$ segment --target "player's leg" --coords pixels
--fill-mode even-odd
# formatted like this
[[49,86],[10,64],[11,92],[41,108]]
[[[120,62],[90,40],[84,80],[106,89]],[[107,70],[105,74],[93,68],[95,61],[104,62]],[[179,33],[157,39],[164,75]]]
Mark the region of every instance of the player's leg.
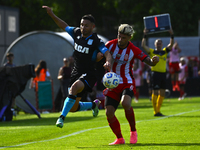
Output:
[[125,144],[125,141],[122,135],[119,121],[118,120],[115,115],[115,112],[119,104],[119,101],[117,101],[113,99],[110,97],[106,96],[105,101],[105,108],[107,119],[108,122],[111,129],[116,136],[117,138],[114,142],[109,144],[110,145],[121,144]]
[[131,105],[133,94],[134,96],[133,92],[134,91],[128,88],[126,88],[123,92],[121,100],[121,103],[124,109],[126,118],[129,123],[130,127],[130,144],[134,144],[137,143],[137,136],[136,125],[134,111]]
[[71,108],[70,112],[84,111],[85,110],[92,109],[93,113],[94,118],[95,117],[98,116],[99,111],[98,107],[100,103],[101,102],[97,99],[92,102],[83,102],[79,101],[81,100],[81,97],[80,97],[78,98],[77,98],[75,103],[73,107]]
[[86,93],[92,91],[92,87],[94,86],[96,82],[96,78],[94,77],[92,73],[90,74],[88,74],[80,77],[81,82],[82,81],[84,85],[84,89],[80,92],[77,94],[77,98],[78,98],[76,102],[70,111],[72,112],[81,111],[85,110],[92,109],[93,115],[95,118],[98,115],[99,111],[98,107],[100,103],[101,102],[97,99],[92,102],[84,102],[80,101],[82,96]]
[[139,95],[139,87],[136,87],[135,99],[133,100],[137,103],[138,103]]
[[179,91],[180,91],[179,81],[178,78],[180,70],[179,63],[178,62],[174,64],[176,65],[175,68],[175,86],[178,92]]
[[61,114],[61,115],[58,119],[56,123],[56,126],[61,128],[63,127],[63,123],[66,116],[71,109],[75,103],[76,101],[76,97],[77,93],[80,93],[84,88],[84,83],[82,81],[78,80],[74,82],[69,91],[69,94],[67,98],[65,99],[63,107]]
[[171,80],[172,86],[173,91],[175,91],[175,80],[174,67],[174,63],[169,63],[169,72],[171,76]]

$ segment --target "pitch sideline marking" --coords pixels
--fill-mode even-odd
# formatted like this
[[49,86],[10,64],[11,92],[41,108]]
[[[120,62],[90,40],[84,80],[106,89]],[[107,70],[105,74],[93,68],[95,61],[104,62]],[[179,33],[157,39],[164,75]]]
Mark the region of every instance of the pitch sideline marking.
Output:
[[[40,141],[36,141],[25,143],[15,145],[11,146],[0,147],[0,149],[9,148],[21,146],[31,144],[39,143],[43,142],[47,142],[61,139],[75,135],[85,132],[93,130],[98,129],[109,127],[110,126],[104,126],[102,127],[92,128],[76,132],[74,132],[74,133],[63,136],[57,138],[46,140]],[[200,111],[200,109],[198,110],[191,111],[187,112],[184,112],[173,115],[171,115],[159,118],[146,120],[136,121],[136,123],[147,121],[150,121],[159,120],[175,116],[178,116],[183,114],[195,112]],[[120,125],[124,125],[129,123],[123,123]]]

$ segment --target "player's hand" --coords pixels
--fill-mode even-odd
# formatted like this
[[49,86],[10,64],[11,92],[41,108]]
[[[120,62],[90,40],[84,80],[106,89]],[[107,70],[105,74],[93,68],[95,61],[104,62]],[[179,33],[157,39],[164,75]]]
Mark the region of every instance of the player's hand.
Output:
[[52,9],[50,7],[46,6],[42,6],[42,8],[46,9],[47,13],[49,14],[53,13]]
[[156,65],[159,61],[159,57],[157,56],[153,56],[152,58],[152,62]]
[[111,69],[111,65],[107,60],[106,63],[103,65],[105,69],[106,70],[110,71]]

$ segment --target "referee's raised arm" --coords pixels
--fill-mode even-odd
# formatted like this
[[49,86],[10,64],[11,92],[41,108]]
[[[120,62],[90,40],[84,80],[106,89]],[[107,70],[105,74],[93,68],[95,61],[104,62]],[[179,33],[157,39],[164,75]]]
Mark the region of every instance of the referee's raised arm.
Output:
[[144,32],[143,38],[141,43],[141,47],[149,54],[150,52],[149,48],[146,43],[146,39],[147,33],[145,32],[147,32],[145,28],[143,32]]
[[65,30],[65,28],[69,25],[67,23],[55,15],[50,7],[46,6],[42,6],[42,8],[46,9],[46,10],[48,14],[54,21],[58,26],[59,27],[64,30]]

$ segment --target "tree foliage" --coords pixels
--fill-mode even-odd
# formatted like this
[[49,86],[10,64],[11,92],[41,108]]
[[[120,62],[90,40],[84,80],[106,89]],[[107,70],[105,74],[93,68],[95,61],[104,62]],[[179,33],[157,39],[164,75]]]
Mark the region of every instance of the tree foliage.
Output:
[[[127,23],[132,25],[135,31],[134,35],[133,40],[141,40],[143,33],[144,26],[143,17],[145,16],[149,16],[158,14],[169,13],[170,15],[172,27],[176,36],[198,36],[198,24],[200,12],[200,1],[196,0],[161,0],[163,1],[155,0],[97,0],[99,1],[91,0],[47,0],[1,0],[0,3],[1,6],[15,7],[19,8],[20,12],[20,33],[21,35],[34,30],[49,30],[56,31],[60,30],[53,21],[46,13],[46,10],[42,9],[42,5],[46,5],[50,6],[53,10],[55,14],[72,26],[79,26],[80,20],[83,15],[87,14],[91,14],[95,17],[96,21],[96,29],[98,33],[103,35],[109,38],[115,38],[117,34],[117,30],[118,26],[122,23]],[[164,33],[155,34],[152,36],[168,36],[168,33],[164,32]]]

